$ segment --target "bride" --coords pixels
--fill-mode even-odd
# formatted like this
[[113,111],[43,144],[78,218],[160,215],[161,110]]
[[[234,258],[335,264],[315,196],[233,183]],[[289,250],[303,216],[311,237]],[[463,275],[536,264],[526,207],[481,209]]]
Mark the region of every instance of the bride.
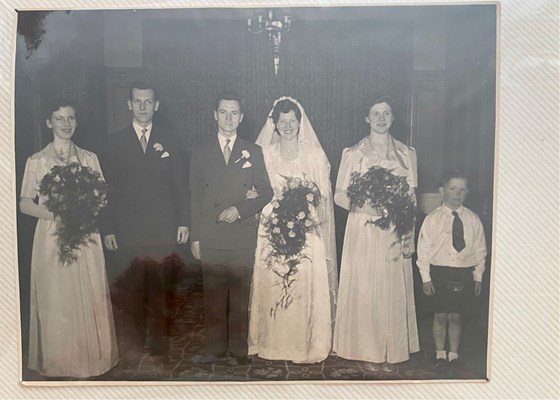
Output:
[[[262,211],[258,235],[250,308],[249,353],[267,359],[288,360],[299,363],[311,363],[323,361],[330,353],[332,342],[332,329],[334,318],[337,281],[336,256],[334,233],[334,216],[329,162],[301,105],[294,98],[282,97],[276,101],[256,143],[263,148],[264,158],[271,183],[274,189],[275,197]],[[315,193],[319,200],[302,204],[308,212],[300,214],[309,229],[304,228],[298,254],[290,258],[272,257],[279,243],[273,239],[271,224],[284,222],[278,210],[300,207],[302,203],[285,204],[297,198],[285,192],[291,188],[296,191]],[[276,233],[280,234],[280,228],[276,228]],[[289,235],[296,235],[293,229]]]

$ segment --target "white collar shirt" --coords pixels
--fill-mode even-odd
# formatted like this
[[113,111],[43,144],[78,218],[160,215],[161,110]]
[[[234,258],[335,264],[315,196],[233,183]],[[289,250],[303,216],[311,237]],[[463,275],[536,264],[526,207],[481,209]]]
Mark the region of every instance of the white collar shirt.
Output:
[[146,139],[146,143],[149,143],[149,141],[153,125],[151,122],[148,126],[144,127],[133,121],[132,125],[135,132],[139,141],[141,140],[142,132],[143,129],[146,129],[145,137]]
[[228,144],[230,151],[233,150],[233,147],[237,137],[237,133],[232,136],[227,138],[221,134],[219,132],[218,134],[218,139],[222,153],[223,153],[226,142],[228,139],[230,140]]
[[418,257],[417,263],[423,282],[431,281],[430,272],[430,264],[435,265],[461,268],[474,267],[474,280],[480,282],[485,269],[485,261],[487,252],[484,232],[482,224],[477,214],[462,205],[456,211],[463,224],[466,247],[459,253],[452,245],[452,226],[454,217],[451,209],[442,204],[426,217],[420,230],[417,253]]

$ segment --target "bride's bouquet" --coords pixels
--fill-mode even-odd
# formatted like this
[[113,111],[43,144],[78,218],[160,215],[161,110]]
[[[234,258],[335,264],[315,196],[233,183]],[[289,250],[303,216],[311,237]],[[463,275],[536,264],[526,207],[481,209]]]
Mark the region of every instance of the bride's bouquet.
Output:
[[107,204],[107,186],[100,173],[74,162],[64,166],[54,166],[51,170],[42,180],[40,186],[40,194],[46,196],[45,207],[54,214],[56,223],[55,235],[57,239],[59,260],[62,265],[69,265],[77,260],[76,249],[93,241],[89,235],[97,231],[96,219],[100,211]]
[[301,253],[306,245],[309,234],[316,232],[319,222],[314,219],[311,211],[320,205],[321,197],[320,190],[314,182],[296,177],[283,177],[286,181],[281,195],[272,200],[273,212],[267,217],[263,217],[263,223],[265,234],[269,244],[269,252],[266,257],[267,267],[281,278],[281,294],[275,305],[271,310],[271,315],[275,315],[278,308],[287,309],[294,299],[292,286],[295,281],[294,275],[298,272],[298,265],[307,257]]
[[415,202],[413,195],[409,194],[409,185],[405,176],[394,175],[391,170],[378,166],[372,166],[365,173],[353,172],[351,178],[351,182],[347,190],[349,200],[351,209],[363,207],[366,203],[378,211],[380,218],[368,222],[373,224],[383,230],[387,231],[392,229],[400,240],[404,239],[413,231],[416,212]]

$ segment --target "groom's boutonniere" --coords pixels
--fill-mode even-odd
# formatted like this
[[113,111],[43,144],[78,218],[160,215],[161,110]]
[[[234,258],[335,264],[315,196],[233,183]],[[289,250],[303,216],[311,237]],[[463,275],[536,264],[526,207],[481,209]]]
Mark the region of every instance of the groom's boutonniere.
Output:
[[[158,142],[153,145],[153,148],[158,152],[162,152],[164,149],[162,145]],[[160,157],[161,158],[165,158],[170,156],[170,155],[166,150],[165,153],[164,151]]]
[[242,168],[248,168],[252,166],[252,165],[249,160],[250,156],[251,156],[248,150],[242,150],[242,156],[234,162],[234,164],[240,162],[238,161],[247,160],[243,163]]

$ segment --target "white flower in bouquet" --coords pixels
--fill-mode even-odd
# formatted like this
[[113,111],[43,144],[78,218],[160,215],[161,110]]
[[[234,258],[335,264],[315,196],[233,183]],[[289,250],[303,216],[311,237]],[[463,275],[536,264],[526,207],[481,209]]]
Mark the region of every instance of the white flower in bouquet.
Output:
[[280,278],[279,284],[281,291],[279,298],[275,306],[271,308],[271,315],[276,315],[277,309],[286,310],[295,299],[292,292],[298,268],[307,257],[303,251],[307,244],[309,234],[317,233],[317,224],[313,217],[313,210],[321,203],[321,192],[315,183],[305,178],[295,177],[284,177],[285,181],[282,193],[271,202],[273,209],[270,217],[265,220],[265,231],[270,243],[269,253],[266,257],[268,268]]

